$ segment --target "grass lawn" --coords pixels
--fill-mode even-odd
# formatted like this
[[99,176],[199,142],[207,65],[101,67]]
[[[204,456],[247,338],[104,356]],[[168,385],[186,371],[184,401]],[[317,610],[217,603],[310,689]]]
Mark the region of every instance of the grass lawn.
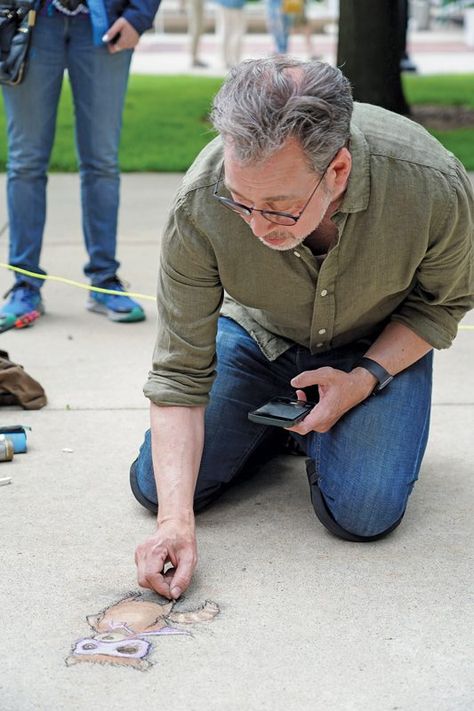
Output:
[[[120,158],[122,171],[159,171],[166,172],[186,170],[198,152],[213,136],[206,118],[213,96],[221,83],[221,79],[180,76],[144,76],[132,75],[126,101]],[[404,81],[407,97],[410,104],[433,104],[469,106],[474,109],[474,75],[459,75],[427,76],[405,76]],[[51,171],[74,171],[76,167],[73,134],[73,116],[71,95],[69,85],[65,81],[59,109],[57,131],[51,164]],[[474,170],[474,131],[474,127],[447,131],[433,131],[434,135],[450,150],[458,156],[468,170]],[[5,118],[0,98],[0,170],[5,170],[6,157]]]
[[[460,74],[456,75],[424,76],[420,77],[409,75],[404,77],[404,86],[407,99],[410,105],[437,104],[447,106],[463,106],[474,110],[474,74]],[[429,131],[447,148],[455,154],[469,171],[474,171],[474,126],[442,131],[436,130]]]

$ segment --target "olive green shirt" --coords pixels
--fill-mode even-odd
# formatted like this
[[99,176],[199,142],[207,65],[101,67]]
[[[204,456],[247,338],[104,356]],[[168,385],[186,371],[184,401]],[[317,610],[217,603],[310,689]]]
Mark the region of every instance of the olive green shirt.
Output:
[[[186,175],[174,201],[162,241],[158,285],[158,332],[152,368],[143,392],[156,404],[205,405],[216,372],[215,340],[219,313],[230,317],[246,329],[270,361],[275,359],[296,342],[316,354],[364,338],[374,338],[389,321],[400,321],[436,348],[448,348],[456,335],[459,320],[474,303],[473,269],[474,201],[471,184],[461,164],[418,124],[371,105],[355,104],[349,149],[353,160],[347,188],[339,209],[332,218],[338,229],[338,240],[321,263],[304,244],[286,252],[272,250],[256,239],[247,223],[212,197],[222,165],[222,141],[216,138],[202,151]],[[218,190],[225,195],[223,182]]]

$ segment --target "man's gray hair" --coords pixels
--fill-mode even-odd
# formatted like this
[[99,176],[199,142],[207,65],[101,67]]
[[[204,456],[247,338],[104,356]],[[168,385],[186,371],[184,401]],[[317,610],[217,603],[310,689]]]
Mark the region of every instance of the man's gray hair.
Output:
[[287,139],[293,137],[299,141],[311,167],[316,173],[322,173],[339,149],[347,144],[350,134],[350,126],[353,104],[350,84],[340,70],[322,62],[313,61],[307,62],[285,57],[275,57],[263,59],[243,61],[233,68],[215,98],[211,114],[213,125],[221,135],[225,143],[231,146],[237,160],[244,164],[260,162],[282,147]]

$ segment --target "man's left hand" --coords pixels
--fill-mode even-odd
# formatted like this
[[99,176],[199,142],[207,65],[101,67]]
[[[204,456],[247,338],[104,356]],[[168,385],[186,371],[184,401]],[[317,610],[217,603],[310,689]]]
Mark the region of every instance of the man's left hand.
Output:
[[[348,411],[368,397],[376,384],[376,380],[369,372],[362,368],[357,368],[349,373],[330,367],[324,367],[316,370],[306,371],[292,379],[291,385],[296,388],[301,388],[318,385],[319,395],[319,402],[304,419],[298,425],[286,429],[305,435],[312,431],[321,432],[326,432]],[[303,390],[297,389],[297,398],[306,401],[306,396]]]
[[[115,21],[111,27],[109,28],[104,36],[104,41],[108,43],[107,47],[110,53],[115,53],[125,49],[133,49],[137,44],[140,38],[139,34],[127,20],[122,17]],[[117,37],[119,38],[115,41],[113,40]]]

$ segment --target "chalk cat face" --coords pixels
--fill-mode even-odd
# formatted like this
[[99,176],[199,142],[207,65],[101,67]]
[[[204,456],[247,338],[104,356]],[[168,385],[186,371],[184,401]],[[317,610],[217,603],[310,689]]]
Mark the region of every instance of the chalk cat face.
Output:
[[175,612],[173,601],[162,604],[148,600],[143,600],[141,593],[132,593],[96,615],[90,615],[86,618],[92,631],[90,636],[80,639],[73,644],[70,654],[65,661],[68,666],[82,662],[90,662],[120,666],[127,666],[141,670],[147,670],[152,663],[146,658],[152,648],[150,640],[158,636],[190,634],[188,631],[174,627],[173,623],[189,626],[195,623],[213,620],[220,610],[216,603],[209,601],[196,610],[185,612]]

